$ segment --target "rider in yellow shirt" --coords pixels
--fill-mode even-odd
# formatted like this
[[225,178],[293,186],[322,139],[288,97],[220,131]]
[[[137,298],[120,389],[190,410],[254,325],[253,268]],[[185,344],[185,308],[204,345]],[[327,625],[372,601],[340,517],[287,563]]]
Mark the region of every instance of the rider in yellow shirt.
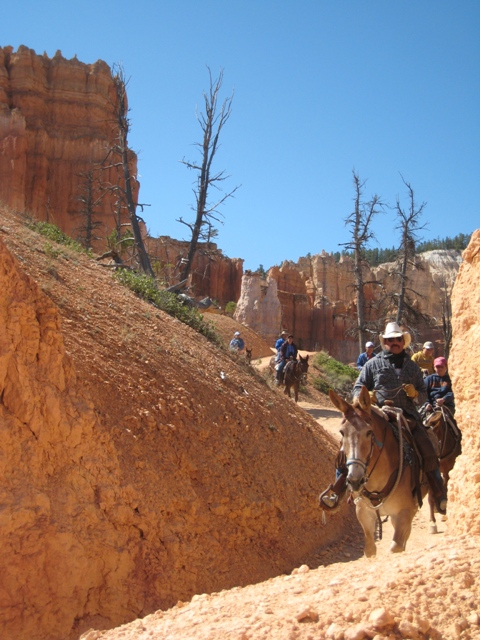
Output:
[[424,343],[422,350],[414,354],[411,358],[420,368],[425,376],[425,371],[428,372],[427,375],[431,375],[435,373],[434,364],[434,346],[432,342],[429,341]]

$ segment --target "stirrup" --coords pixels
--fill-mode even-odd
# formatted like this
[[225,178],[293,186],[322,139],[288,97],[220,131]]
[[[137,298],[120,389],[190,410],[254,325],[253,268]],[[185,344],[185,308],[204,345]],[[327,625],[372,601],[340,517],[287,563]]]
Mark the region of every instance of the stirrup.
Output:
[[326,490],[320,494],[319,499],[319,503],[320,507],[326,511],[332,512],[338,509],[339,505],[339,497],[333,490],[333,486],[331,483]]
[[442,515],[446,515],[447,503],[447,499],[446,497],[442,497],[438,499],[435,499],[435,502],[438,513]]

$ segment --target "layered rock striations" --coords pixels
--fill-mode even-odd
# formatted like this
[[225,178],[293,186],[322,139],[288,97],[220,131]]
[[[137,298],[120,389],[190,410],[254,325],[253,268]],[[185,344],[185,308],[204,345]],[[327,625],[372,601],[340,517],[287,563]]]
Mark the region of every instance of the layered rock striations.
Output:
[[[280,325],[293,333],[299,346],[304,349],[315,350],[325,349],[333,356],[345,362],[355,361],[358,354],[358,344],[354,330],[357,314],[352,260],[346,256],[337,263],[332,255],[323,252],[309,258],[301,258],[298,263],[286,261],[279,267],[273,267],[269,272],[269,278],[276,281],[277,296],[281,309],[281,318],[265,313],[266,298],[258,297],[254,306],[249,299],[249,291],[257,291],[261,285],[252,284],[252,278],[261,281],[258,274],[244,276],[241,295],[237,307],[236,318],[264,335],[270,341],[277,335]],[[408,272],[410,297],[412,306],[419,314],[419,320],[412,328],[418,344],[427,339],[437,341],[438,355],[443,351],[442,321],[461,260],[460,252],[437,250],[417,255],[416,266]],[[381,294],[395,292],[396,281],[391,275],[393,264],[385,264],[373,269],[365,268],[364,275],[367,320],[375,324],[378,318],[378,304]],[[422,315],[432,318],[430,323],[422,319]],[[378,343],[376,334],[371,337]]]
[[[37,219],[53,223],[70,236],[86,244],[87,226],[91,226],[91,247],[102,252],[107,248],[107,238],[121,223],[129,223],[126,209],[117,207],[118,192],[109,192],[105,187],[123,183],[108,152],[117,141],[116,93],[111,71],[107,64],[100,60],[93,64],[84,64],[76,59],[66,60],[59,52],[51,59],[21,45],[16,52],[10,47],[0,48],[0,200],[13,210],[30,214]],[[223,303],[237,300],[240,294],[243,260],[229,260],[213,245],[201,245],[195,257],[190,285],[192,294],[199,297],[209,296]],[[178,282],[182,258],[187,254],[188,244],[166,237],[145,238],[153,261],[157,263],[159,276],[170,285]],[[134,196],[138,198],[137,163],[135,153],[129,151]]]
[[[97,203],[90,207],[94,224],[93,248],[104,249],[108,235],[117,226],[113,211],[125,221],[128,217],[115,206],[119,194],[106,192],[104,186],[119,184],[119,176],[111,161],[105,161],[108,151],[116,141],[116,94],[111,71],[107,64],[100,60],[93,64],[84,64],[76,59],[66,60],[59,52],[51,59],[21,45],[16,52],[10,47],[0,48],[0,200],[15,211],[26,212],[38,219],[54,223],[70,236],[80,239],[85,237],[87,198]],[[131,174],[136,176],[136,156],[130,151]],[[133,190],[138,193],[138,183],[134,179]]]
[[[243,259],[236,258],[232,259],[225,256],[215,243],[199,243],[193,262],[191,274],[186,285],[190,294],[197,299],[208,296],[223,306],[229,302],[236,302],[240,296],[243,271]],[[188,253],[189,243],[185,241],[179,241],[167,236],[160,236],[156,238],[147,237],[145,241],[147,250],[156,273],[161,282],[167,286],[173,285],[179,282],[186,257]]]

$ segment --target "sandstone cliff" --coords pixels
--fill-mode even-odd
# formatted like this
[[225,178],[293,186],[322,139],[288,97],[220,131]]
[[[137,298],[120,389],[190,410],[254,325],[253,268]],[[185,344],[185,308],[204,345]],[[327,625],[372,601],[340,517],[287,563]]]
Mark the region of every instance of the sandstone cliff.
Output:
[[[197,299],[207,296],[215,300],[222,306],[231,301],[235,302],[240,295],[243,271],[243,259],[236,258],[231,259],[223,255],[215,243],[199,243],[197,251],[194,258],[192,271],[187,284],[190,295]],[[146,237],[146,247],[158,279],[168,287],[179,282],[183,266],[182,259],[186,259],[188,253],[189,243],[184,241],[179,241],[167,236],[159,236],[158,238]]]
[[452,506],[451,511],[452,521],[458,534],[480,535],[480,515],[476,507],[480,496],[480,435],[478,424],[480,413],[480,229],[473,234],[468,247],[463,253],[463,261],[454,287],[452,304],[453,308],[453,348],[449,363],[455,395],[457,410],[456,415],[464,434],[462,445],[463,455],[459,458],[452,474],[451,493]]
[[[93,64],[84,64],[76,59],[66,60],[58,51],[53,60],[22,45],[16,52],[10,47],[0,48],[0,200],[15,211],[26,212],[38,219],[54,223],[70,236],[81,239],[85,237],[86,199],[99,201],[91,207],[94,226],[93,248],[104,250],[106,238],[117,225],[112,211],[118,212],[117,194],[105,192],[100,184],[120,184],[116,169],[110,161],[105,161],[108,150],[116,140],[115,117],[116,96],[111,71],[107,64],[100,60]],[[131,173],[136,176],[136,156],[131,152]],[[127,221],[127,213],[119,211],[121,221]],[[133,192],[138,192],[138,183],[134,181]]]
[[[120,222],[128,222],[127,212],[117,206],[118,194],[105,191],[107,185],[124,184],[106,153],[116,141],[116,96],[110,68],[101,60],[93,64],[84,64],[76,59],[66,60],[58,51],[53,59],[22,46],[16,52],[10,47],[0,48],[0,201],[15,211],[28,213],[37,219],[51,222],[75,239],[85,243],[87,223],[91,223],[93,238],[90,246],[102,253],[107,247],[107,238]],[[215,245],[206,246],[202,244],[195,258],[190,286],[192,294],[198,298],[209,296],[223,304],[237,300],[240,294],[243,260],[232,260],[222,255]],[[171,285],[178,282],[182,257],[186,256],[188,244],[166,237],[145,239],[160,279]],[[137,172],[136,155],[130,151],[130,168],[133,177]],[[133,185],[134,195],[138,198],[139,184],[135,179]],[[91,214],[91,221],[87,221],[87,208]]]
[[[296,263],[286,261],[281,266],[271,268],[261,296],[256,292],[262,290],[259,274],[244,276],[235,317],[273,342],[281,326],[292,332],[301,348],[309,350],[326,350],[333,356],[345,362],[356,361],[358,353],[358,343],[353,331],[356,321],[356,307],[352,260],[346,256],[337,263],[332,255],[323,252],[309,258],[302,258]],[[461,260],[460,252],[437,250],[420,254],[417,258],[416,267],[408,272],[413,307],[421,314],[429,315],[434,322],[430,325],[420,320],[412,328],[418,347],[425,339],[434,340],[437,344],[437,355],[443,353],[444,346],[441,325],[446,296],[450,295]],[[394,281],[389,275],[393,265],[385,264],[373,269],[365,269],[364,280],[370,283],[365,289],[367,308],[367,319],[373,322],[379,317],[378,302],[382,291],[393,292]],[[268,311],[279,304],[281,308],[280,318]],[[372,334],[372,339],[378,344],[378,336]],[[276,282],[275,291],[272,290],[272,281]],[[383,287],[373,285],[381,282]],[[253,296],[255,304],[249,299]]]

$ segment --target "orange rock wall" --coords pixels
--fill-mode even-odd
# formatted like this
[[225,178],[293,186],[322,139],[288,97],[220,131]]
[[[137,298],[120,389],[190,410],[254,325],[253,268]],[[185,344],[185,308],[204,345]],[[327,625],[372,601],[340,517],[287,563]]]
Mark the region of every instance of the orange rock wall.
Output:
[[449,362],[449,366],[456,403],[456,418],[463,434],[462,447],[462,455],[457,459],[455,467],[452,473],[449,488],[449,524],[458,534],[480,535],[480,516],[477,508],[480,498],[480,431],[479,427],[480,411],[480,229],[472,235],[469,245],[463,253],[463,261],[454,287],[453,298],[453,346]]
[[[84,64],[75,59],[65,60],[59,51],[53,59],[35,54],[33,50],[21,46],[15,53],[11,47],[0,48],[0,200],[15,211],[26,212],[38,219],[54,223],[73,238],[81,237],[84,219],[80,213],[83,206],[78,200],[85,186],[85,178],[81,176],[95,163],[101,162],[115,138],[115,92],[110,69],[106,63]],[[115,196],[107,194],[95,210],[95,220],[100,223],[94,234],[100,238],[93,246],[103,250],[106,237],[115,226],[113,215]],[[100,173],[103,183],[119,184],[115,168],[109,168]],[[131,174],[136,176],[136,157],[131,153]],[[133,189],[138,193],[138,182]]]
[[337,446],[314,420],[285,397],[276,397],[253,372],[181,322],[157,310],[114,281],[110,273],[88,257],[63,248],[57,259],[44,253],[45,238],[21,226],[16,216],[2,214],[0,207],[0,479],[0,639],[5,640],[73,640],[89,627],[110,628],[195,595],[259,581],[292,570],[303,557],[339,539],[342,518],[323,528],[315,495],[328,483]]
[[[302,258],[296,263],[286,261],[281,266],[270,269],[268,277],[276,281],[277,295],[281,308],[280,324],[275,316],[266,314],[267,323],[260,319],[266,315],[261,307],[265,302],[261,300],[253,307],[248,300],[248,290],[255,290],[250,281],[251,277],[259,279],[258,275],[244,276],[236,317],[271,341],[277,336],[279,324],[293,334],[300,348],[316,351],[323,349],[342,362],[355,362],[358,356],[358,342],[353,329],[356,325],[356,306],[352,260],[344,257],[337,263],[332,255],[322,253],[308,258]],[[441,329],[443,290],[451,291],[461,260],[459,252],[434,251],[419,255],[417,266],[409,272],[410,286],[415,293],[412,305],[420,312],[437,319],[436,325],[430,327],[420,320],[415,326],[417,346],[427,339],[437,342],[437,356],[443,352],[443,335]],[[388,274],[393,265],[383,265],[375,269],[365,269],[364,282],[382,282],[387,291],[393,292],[394,281]],[[367,320],[377,320],[375,304],[381,289],[373,284],[367,284],[365,288]]]
[[[223,306],[230,301],[236,302],[240,296],[243,271],[243,259],[231,259],[223,255],[215,243],[206,244],[201,242],[194,258],[192,271],[188,283],[190,295],[198,299],[208,296]],[[173,239],[167,236],[161,236],[157,238],[146,237],[146,245],[154,270],[161,281],[168,287],[179,282],[183,266],[181,260],[187,256],[189,243]]]
[[[127,522],[120,523],[115,510],[121,505],[133,515],[134,491],[122,485],[116,451],[108,434],[97,420],[93,406],[79,388],[71,361],[65,352],[57,308],[31,279],[22,274],[4,245],[0,242],[0,396],[0,478],[0,562],[2,569],[0,592],[0,637],[9,639],[65,637],[65,631],[71,628],[74,618],[83,616],[90,610],[97,611],[102,600],[103,617],[126,615],[131,604],[121,597],[115,586],[115,574],[131,575],[135,573],[135,552],[128,549]],[[110,541],[100,550],[98,544],[101,539]],[[142,607],[141,598],[136,598],[136,607]]]

